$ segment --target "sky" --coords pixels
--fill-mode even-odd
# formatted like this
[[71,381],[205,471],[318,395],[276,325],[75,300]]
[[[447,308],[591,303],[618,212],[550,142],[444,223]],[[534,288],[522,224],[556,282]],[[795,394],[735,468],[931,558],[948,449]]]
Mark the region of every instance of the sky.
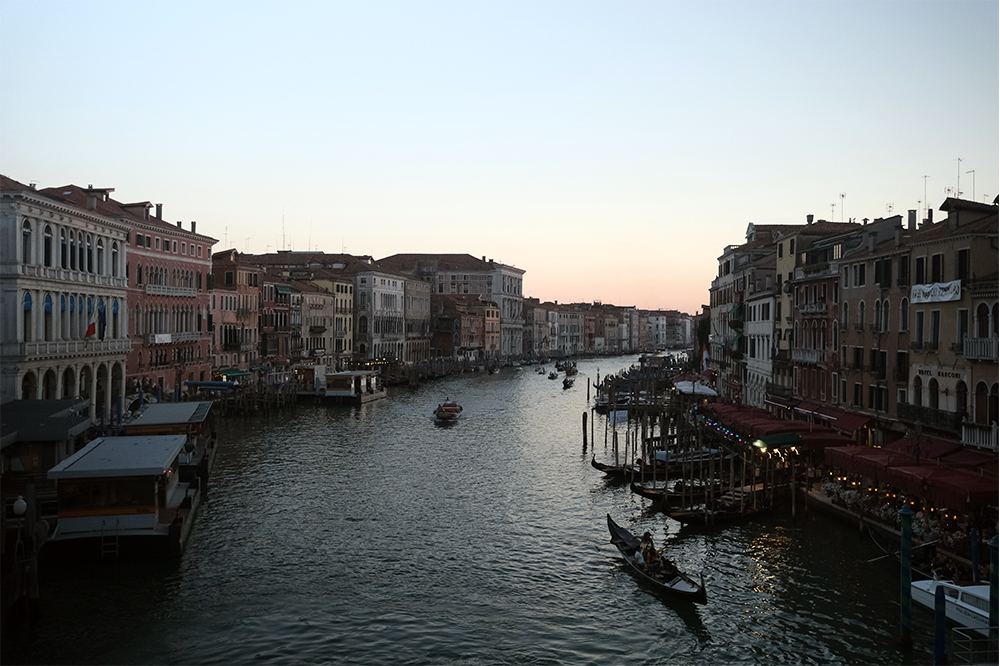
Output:
[[383,257],[398,253],[469,253],[524,269],[524,295],[562,302],[591,301],[697,313],[705,302],[724,246],[742,243],[748,224],[802,224],[808,214],[833,221],[882,217],[941,204],[948,195],[990,202],[998,195],[999,131],[998,2],[956,1],[528,1],[102,2],[0,1],[0,173],[27,184],[114,187],[117,201],[163,203],[164,217],[217,239],[216,251],[232,247],[251,253],[316,250]]

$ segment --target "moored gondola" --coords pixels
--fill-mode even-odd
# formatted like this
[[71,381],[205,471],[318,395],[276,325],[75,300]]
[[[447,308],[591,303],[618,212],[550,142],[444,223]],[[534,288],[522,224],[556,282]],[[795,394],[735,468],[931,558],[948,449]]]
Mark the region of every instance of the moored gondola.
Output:
[[675,564],[664,558],[659,558],[658,562],[645,563],[641,555],[641,541],[626,529],[616,524],[608,513],[607,522],[611,537],[611,543],[615,545],[631,568],[642,580],[656,589],[670,596],[700,604],[707,604],[707,599],[703,577],[700,585],[678,570]]

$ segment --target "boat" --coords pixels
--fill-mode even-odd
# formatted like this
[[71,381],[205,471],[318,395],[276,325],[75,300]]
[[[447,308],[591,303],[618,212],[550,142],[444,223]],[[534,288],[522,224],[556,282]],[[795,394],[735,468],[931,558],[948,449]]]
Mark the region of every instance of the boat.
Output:
[[788,499],[789,495],[784,489],[775,489],[770,503],[765,502],[766,492],[758,485],[756,490],[749,487],[733,489],[720,498],[716,508],[708,509],[704,506],[667,512],[667,516],[684,524],[699,525],[708,525],[738,522],[765,515]]
[[453,421],[458,419],[463,409],[461,406],[447,398],[446,398],[444,402],[437,407],[434,412],[435,418],[440,421]]
[[567,389],[572,387],[574,383],[574,378],[572,377],[566,377],[563,381],[563,389]]
[[911,597],[913,601],[934,611],[935,607],[935,595],[938,587],[944,588],[945,598],[945,612],[946,618],[960,625],[988,636],[989,618],[989,604],[990,586],[986,584],[968,585],[960,585],[950,581],[930,579],[911,582]]
[[642,580],[662,592],[676,598],[683,599],[700,604],[707,604],[707,598],[703,578],[700,585],[677,569],[676,565],[664,558],[660,560],[661,566],[654,568],[640,563],[637,558],[640,548],[640,539],[624,528],[616,524],[608,513],[607,522],[611,537],[611,543],[615,545],[631,568]]
[[713,490],[711,486],[697,485],[681,491],[677,485],[670,489],[645,485],[634,481],[630,484],[630,488],[633,493],[664,506],[678,505],[684,502],[702,502],[706,500],[711,489],[715,494],[721,495],[722,490],[720,485],[716,484]]
[[555,371],[551,371],[548,376],[549,380],[553,380],[558,378],[558,373]]
[[120,435],[127,436],[184,434],[187,438],[184,448],[179,457],[180,480],[189,483],[197,476],[201,478],[202,490],[204,490],[214,465],[217,452],[218,433],[216,429],[214,416],[211,412],[213,401],[192,401],[186,402],[145,404],[122,422]]
[[168,435],[137,435],[117,437],[99,437],[79,451],[49,470],[46,476],[56,482],[58,500],[57,527],[41,551],[43,557],[53,560],[177,557],[185,550],[202,498],[200,476],[189,482],[181,479],[181,457],[186,454],[187,434]]

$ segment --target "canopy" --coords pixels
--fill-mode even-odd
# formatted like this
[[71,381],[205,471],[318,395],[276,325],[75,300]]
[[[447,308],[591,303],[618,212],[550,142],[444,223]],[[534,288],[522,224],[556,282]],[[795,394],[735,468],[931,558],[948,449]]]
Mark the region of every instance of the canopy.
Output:
[[675,388],[682,393],[689,395],[697,395],[717,397],[718,393],[714,389],[699,383],[688,381],[681,381],[679,382],[674,382]]

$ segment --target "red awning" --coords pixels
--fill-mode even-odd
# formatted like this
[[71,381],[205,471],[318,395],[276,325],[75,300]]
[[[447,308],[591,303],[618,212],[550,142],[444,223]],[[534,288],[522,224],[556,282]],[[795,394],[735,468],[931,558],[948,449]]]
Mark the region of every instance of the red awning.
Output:
[[823,405],[819,407],[817,415],[829,421],[828,425],[838,431],[848,435],[853,435],[856,431],[869,423],[874,418],[870,415],[850,412],[833,407]]
[[930,459],[936,459],[953,452],[960,450],[962,446],[961,442],[922,435],[918,436],[909,435],[884,446],[884,448],[904,453],[915,457],[921,460]]
[[956,470],[940,465],[921,465],[897,466],[888,470],[886,481],[890,485],[911,495],[923,498],[928,498],[928,480],[932,477],[955,474]]
[[797,412],[809,415],[817,413],[820,407],[818,403],[810,401],[802,401],[793,409]]
[[928,499],[947,506],[956,511],[962,511],[989,506],[998,506],[998,480],[994,477],[982,476],[966,470],[955,470],[954,474],[928,478]]

